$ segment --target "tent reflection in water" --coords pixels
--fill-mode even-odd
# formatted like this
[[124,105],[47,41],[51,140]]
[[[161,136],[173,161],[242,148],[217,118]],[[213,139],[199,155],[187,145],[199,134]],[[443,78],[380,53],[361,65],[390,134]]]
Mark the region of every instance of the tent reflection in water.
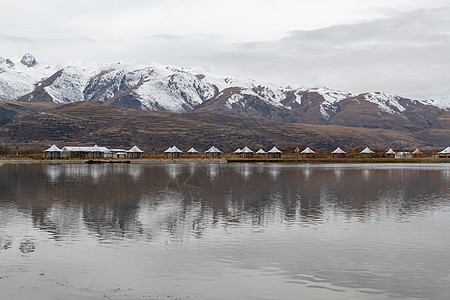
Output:
[[222,153],[219,149],[214,146],[211,147],[211,148],[206,151],[205,152],[207,158],[220,158]]

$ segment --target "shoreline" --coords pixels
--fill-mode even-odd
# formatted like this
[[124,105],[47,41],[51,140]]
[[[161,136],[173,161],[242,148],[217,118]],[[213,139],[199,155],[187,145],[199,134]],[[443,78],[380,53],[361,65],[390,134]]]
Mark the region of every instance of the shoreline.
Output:
[[179,163],[199,163],[203,164],[214,163],[218,164],[235,163],[279,163],[302,164],[376,164],[385,163],[389,164],[408,163],[429,163],[433,164],[440,163],[450,163],[450,159],[442,158],[409,158],[405,159],[385,158],[345,158],[341,159],[331,158],[294,158],[289,157],[285,158],[231,158],[209,159],[193,158],[163,159],[159,158],[137,159],[48,159],[10,158],[0,159],[0,166],[7,164],[156,164]]

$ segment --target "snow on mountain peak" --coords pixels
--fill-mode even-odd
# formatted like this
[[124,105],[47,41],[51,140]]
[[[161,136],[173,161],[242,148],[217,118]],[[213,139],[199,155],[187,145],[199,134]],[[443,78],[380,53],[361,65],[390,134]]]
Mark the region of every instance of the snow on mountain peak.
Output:
[[377,104],[380,109],[391,114],[402,113],[406,108],[401,105],[398,101],[400,97],[390,94],[377,92],[370,92],[366,94],[365,93],[364,99],[375,104]]
[[37,63],[37,62],[34,56],[29,53],[26,53],[22,58],[20,61],[22,64],[28,67],[34,67]]

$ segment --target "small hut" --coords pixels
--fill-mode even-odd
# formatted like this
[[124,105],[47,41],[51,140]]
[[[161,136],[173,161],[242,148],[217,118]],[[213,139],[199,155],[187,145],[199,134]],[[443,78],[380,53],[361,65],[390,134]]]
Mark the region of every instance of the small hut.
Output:
[[417,147],[412,153],[413,156],[416,157],[421,157],[423,155],[423,151],[422,153]]
[[450,147],[448,147],[443,150],[439,152],[438,151],[438,156],[441,158],[450,158]]
[[257,156],[261,156],[267,154],[267,152],[262,149],[260,149],[255,153]]
[[302,158],[314,158],[315,156],[315,152],[311,149],[308,147],[302,151],[301,154]]
[[339,147],[335,149],[332,153],[333,158],[345,158],[346,156],[345,150],[344,152],[340,147]]
[[242,149],[241,157],[244,158],[252,158],[253,156],[253,151],[246,146]]
[[219,149],[214,146],[211,147],[211,148],[206,151],[205,152],[207,158],[220,158],[220,157],[222,153]]
[[395,154],[395,158],[399,159],[412,158],[412,154],[410,152],[404,151],[402,152],[398,152]]
[[385,157],[390,158],[394,158],[396,154],[395,151],[394,151],[391,149],[390,149],[385,153]]
[[282,152],[283,151],[281,151],[274,146],[271,150],[268,151],[268,157],[271,158],[281,158]]
[[200,153],[194,148],[192,147],[187,151],[188,155],[197,155]]
[[131,158],[136,159],[142,158],[143,156],[144,151],[140,150],[135,144],[131,149],[126,152],[127,158]]
[[167,158],[181,158],[182,156],[182,151],[175,146],[171,147],[169,147],[165,152],[167,156]]
[[238,156],[240,156],[242,154],[242,150],[239,148],[232,153]]
[[62,150],[55,145],[52,145],[51,147],[44,151],[46,159],[47,158],[61,158],[62,156]]
[[365,149],[360,152],[361,157],[363,158],[367,158],[372,157],[374,156],[375,152],[370,149],[367,146]]

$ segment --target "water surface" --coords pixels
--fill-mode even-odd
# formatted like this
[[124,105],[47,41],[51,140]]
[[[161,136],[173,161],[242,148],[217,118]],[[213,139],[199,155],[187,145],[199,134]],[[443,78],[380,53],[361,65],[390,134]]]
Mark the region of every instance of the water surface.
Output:
[[49,165],[0,165],[0,290],[4,299],[299,299],[447,299],[450,292],[450,165],[408,165],[404,164],[382,165],[194,164],[151,164]]

